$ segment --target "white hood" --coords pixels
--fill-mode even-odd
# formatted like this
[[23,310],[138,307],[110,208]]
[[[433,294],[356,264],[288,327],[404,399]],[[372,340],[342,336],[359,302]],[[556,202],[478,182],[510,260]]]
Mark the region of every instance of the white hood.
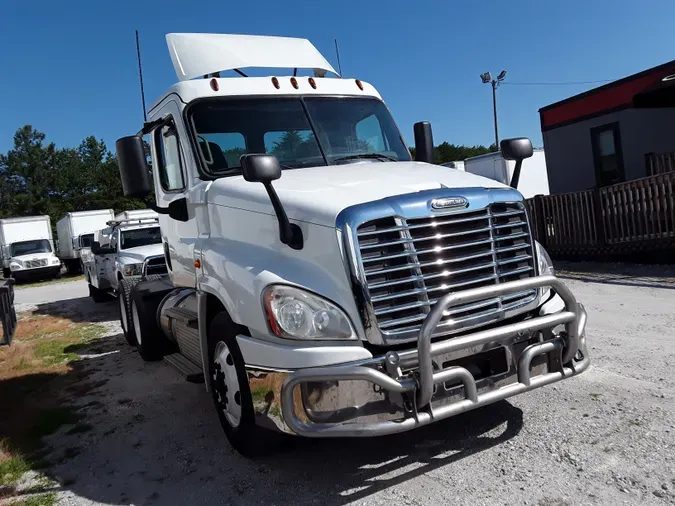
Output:
[[[340,211],[350,206],[393,196],[446,187],[450,189],[465,188],[509,188],[502,183],[479,176],[441,166],[417,162],[369,162],[296,169],[283,171],[282,177],[273,184],[290,219],[304,221],[327,226],[335,226],[335,220]],[[271,214],[273,210],[268,196],[262,184],[246,182],[241,175],[215,180],[208,191],[208,203]]]
[[118,257],[120,262],[124,264],[129,263],[143,263],[148,257],[164,255],[163,245],[160,242],[159,244],[155,244],[143,246],[122,250],[119,253]]

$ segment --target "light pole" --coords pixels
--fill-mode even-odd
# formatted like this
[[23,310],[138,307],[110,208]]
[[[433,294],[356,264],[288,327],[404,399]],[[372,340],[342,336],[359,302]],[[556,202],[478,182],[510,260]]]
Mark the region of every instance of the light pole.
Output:
[[499,150],[499,143],[498,128],[497,117],[496,94],[496,89],[500,83],[505,79],[507,72],[506,70],[503,70],[497,77],[496,79],[493,79],[490,72],[487,72],[480,75],[483,84],[488,84],[489,82],[492,86],[493,106],[494,121],[495,139],[495,145],[497,150]]

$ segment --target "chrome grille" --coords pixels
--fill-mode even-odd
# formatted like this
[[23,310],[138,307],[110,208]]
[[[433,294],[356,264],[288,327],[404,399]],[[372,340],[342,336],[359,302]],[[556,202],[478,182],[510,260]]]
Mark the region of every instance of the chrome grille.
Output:
[[25,268],[29,269],[34,268],[44,267],[47,266],[47,259],[40,259],[38,260],[29,260],[24,262]]
[[157,256],[146,259],[144,267],[144,275],[149,275],[158,274],[160,275],[167,274],[168,270],[167,269],[166,261],[163,255],[161,256]]
[[[484,209],[431,217],[408,219],[389,217],[367,222],[357,228],[358,246],[367,290],[378,327],[383,336],[400,339],[415,336],[434,303],[441,297],[450,292],[535,276],[535,261],[532,240],[524,207],[519,203],[494,203]],[[447,312],[438,327],[436,336],[451,333],[447,326],[454,321],[458,326],[454,332],[486,324],[501,318],[509,311],[516,311],[531,303],[536,297],[536,290],[526,291],[458,306]]]

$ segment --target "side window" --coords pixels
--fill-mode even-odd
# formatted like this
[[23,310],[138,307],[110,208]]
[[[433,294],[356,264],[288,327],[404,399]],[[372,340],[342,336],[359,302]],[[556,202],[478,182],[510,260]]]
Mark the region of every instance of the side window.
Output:
[[158,156],[158,173],[160,180],[160,184],[165,191],[175,191],[184,189],[185,185],[181,166],[180,155],[179,141],[176,129],[171,121],[155,131],[155,137],[156,149]]
[[247,153],[246,141],[243,134],[236,132],[204,134],[198,135],[199,143],[200,148],[207,166],[207,170],[217,172],[232,168],[236,168],[240,167],[240,160],[241,156]]
[[356,126],[356,136],[359,144],[359,148],[367,152],[383,152],[388,151],[388,144],[384,135],[379,121],[376,115],[372,114],[357,123]]

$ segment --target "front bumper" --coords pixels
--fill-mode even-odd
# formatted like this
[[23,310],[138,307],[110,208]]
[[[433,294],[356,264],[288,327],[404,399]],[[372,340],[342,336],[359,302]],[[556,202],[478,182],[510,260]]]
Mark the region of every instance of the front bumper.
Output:
[[[590,365],[585,339],[586,312],[566,286],[556,277],[541,276],[524,280],[448,294],[435,304],[420,330],[416,349],[393,352],[366,361],[288,371],[268,371],[253,367],[247,369],[257,423],[283,432],[310,437],[366,437],[398,433],[435,422],[581,373]],[[563,300],[564,308],[553,314],[546,314],[431,343],[431,337],[444,312],[451,307],[491,297],[548,286]]]
[[61,270],[61,264],[54,265],[34,268],[23,268],[11,271],[12,277],[17,280],[26,279],[37,278],[43,276],[56,276]]

